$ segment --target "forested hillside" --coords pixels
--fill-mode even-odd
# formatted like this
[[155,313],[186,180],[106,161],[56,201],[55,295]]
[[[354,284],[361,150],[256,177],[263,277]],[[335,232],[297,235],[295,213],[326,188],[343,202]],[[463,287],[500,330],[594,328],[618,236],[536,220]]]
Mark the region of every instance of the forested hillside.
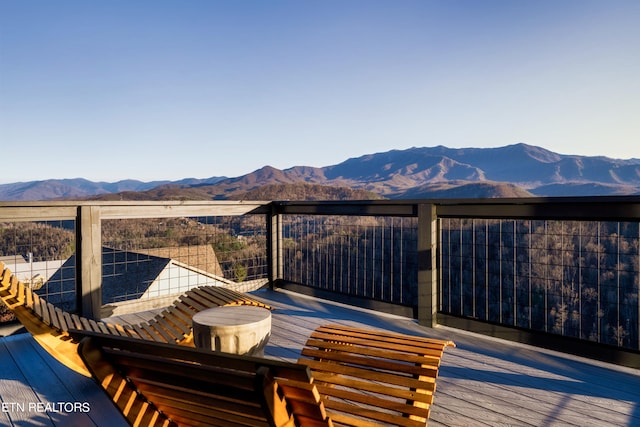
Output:
[[622,222],[478,220],[452,220],[443,221],[442,242],[442,300],[445,311],[487,321],[522,327],[635,349],[640,348],[639,322],[640,316],[639,295],[640,260],[638,252],[639,224]]
[[370,191],[340,187],[327,186],[315,184],[303,183],[297,183],[293,184],[273,184],[262,186],[246,192],[233,194],[232,199],[237,200],[279,200],[283,201],[342,200],[375,200],[382,199],[382,197]]

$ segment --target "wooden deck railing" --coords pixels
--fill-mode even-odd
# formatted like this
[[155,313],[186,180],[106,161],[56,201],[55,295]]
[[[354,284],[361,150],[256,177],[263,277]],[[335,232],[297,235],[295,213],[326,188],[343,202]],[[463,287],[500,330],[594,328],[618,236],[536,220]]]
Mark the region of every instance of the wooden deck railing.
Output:
[[640,197],[581,197],[563,198],[298,202],[259,201],[147,202],[0,202],[0,222],[53,221],[75,221],[75,254],[76,308],[82,316],[98,318],[102,305],[102,224],[103,220],[143,218],[196,218],[216,216],[261,216],[266,224],[265,255],[269,267],[265,274],[272,286],[283,287],[417,318],[422,325],[444,324],[544,345],[555,342],[555,346],[592,352],[593,348],[621,350],[617,358],[635,357],[640,350],[640,249]]

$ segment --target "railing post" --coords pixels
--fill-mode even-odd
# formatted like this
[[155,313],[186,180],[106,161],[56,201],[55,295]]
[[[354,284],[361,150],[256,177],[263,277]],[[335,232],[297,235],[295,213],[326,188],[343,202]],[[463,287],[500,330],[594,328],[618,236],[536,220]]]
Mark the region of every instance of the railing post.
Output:
[[270,212],[267,216],[267,230],[268,274],[270,288],[273,289],[277,280],[283,279],[283,259],[282,236],[282,218],[280,214],[276,212],[274,205],[272,203]]
[[102,252],[100,206],[79,206],[78,211],[78,218],[76,224],[76,273],[77,287],[76,291],[77,301],[77,307],[82,316],[99,320],[102,303]]
[[437,248],[438,229],[436,207],[434,204],[418,204],[418,320],[421,325],[429,327],[437,326],[438,292]]

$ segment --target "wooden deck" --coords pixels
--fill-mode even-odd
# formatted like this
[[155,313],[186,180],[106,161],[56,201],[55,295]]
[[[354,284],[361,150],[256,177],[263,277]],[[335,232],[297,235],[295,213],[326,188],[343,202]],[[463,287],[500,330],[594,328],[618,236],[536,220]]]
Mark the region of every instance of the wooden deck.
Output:
[[[573,426],[640,426],[640,372],[480,336],[443,327],[432,329],[421,327],[411,320],[329,303],[291,293],[266,291],[252,293],[256,298],[275,307],[272,313],[272,335],[265,352],[266,356],[286,360],[296,360],[311,331],[321,324],[330,323],[376,328],[456,341],[457,347],[445,349],[429,425],[434,426]],[[17,335],[0,340],[0,399],[3,404],[0,413],[0,425],[112,426],[123,419],[92,381],[64,368],[42,351],[28,335]],[[11,405],[17,403],[62,402],[88,402],[91,408],[90,413],[32,412]],[[120,317],[121,321],[134,322],[150,317],[150,312]]]
[[359,325],[436,338],[453,340],[458,347],[446,349],[441,364],[434,404],[429,421],[429,426],[572,426],[640,426],[640,372],[550,352],[443,327],[432,329],[422,327],[409,319],[346,308],[288,293],[266,292],[254,294],[274,306],[272,336],[266,352],[269,356],[296,359],[299,351],[312,329],[328,321],[355,326]]

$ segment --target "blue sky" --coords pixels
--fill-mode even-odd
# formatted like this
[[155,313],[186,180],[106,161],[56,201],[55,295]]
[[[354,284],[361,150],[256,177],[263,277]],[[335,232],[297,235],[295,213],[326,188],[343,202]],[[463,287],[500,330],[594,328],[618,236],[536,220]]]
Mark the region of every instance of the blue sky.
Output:
[[522,142],[565,154],[600,155],[616,158],[640,158],[640,2],[633,0],[387,0],[209,1],[128,0],[90,1],[0,0],[0,149],[3,161],[0,183],[81,177],[96,181],[181,179],[186,177],[239,176],[268,164],[282,169],[298,165],[325,166],[365,154],[415,146],[496,147]]

